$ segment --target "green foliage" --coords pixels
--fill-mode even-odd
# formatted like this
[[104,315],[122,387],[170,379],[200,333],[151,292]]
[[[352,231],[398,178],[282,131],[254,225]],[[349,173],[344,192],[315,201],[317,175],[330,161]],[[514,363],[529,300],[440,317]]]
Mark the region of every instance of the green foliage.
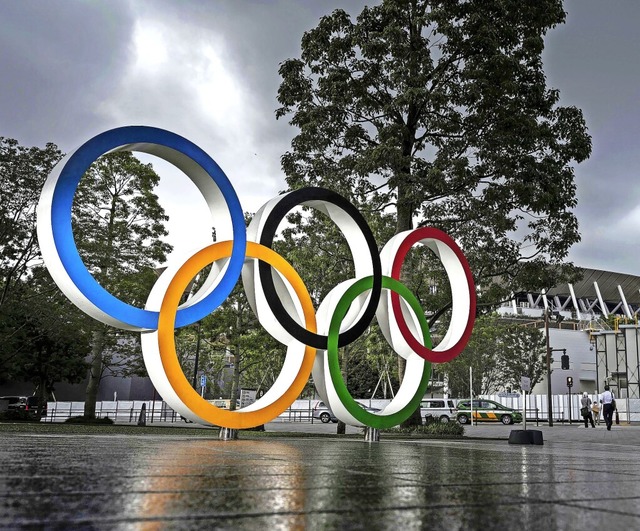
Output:
[[155,268],[165,260],[171,246],[161,240],[168,234],[163,224],[167,218],[153,190],[160,180],[151,165],[142,163],[129,152],[119,152],[102,156],[90,167],[81,180],[74,199],[73,214],[73,229],[78,250],[85,264],[96,280],[114,296],[130,304],[144,306],[149,289],[156,277]]
[[[230,386],[225,379],[226,359],[226,348],[220,345],[216,338],[212,337],[209,322],[212,316],[208,316],[197,324],[175,330],[176,350],[180,364],[185,375],[191,383],[193,379],[195,358],[198,353],[198,373],[204,373],[207,377],[206,395],[214,398],[230,396]],[[197,373],[195,387],[199,388],[198,374]]]
[[[105,367],[113,374],[140,373],[142,364],[137,339],[114,331],[86,317],[65,300],[40,264],[35,229],[35,209],[46,177],[62,155],[54,144],[48,144],[44,149],[22,147],[15,140],[0,138],[0,336],[4,347],[0,356],[3,369],[1,377],[23,379],[33,382],[42,397],[51,392],[55,381],[79,382],[86,373],[85,358],[92,342],[93,358],[91,376],[92,394],[86,398],[89,404],[94,401],[98,383]],[[153,191],[159,178],[150,166],[143,164],[129,153],[115,153],[100,157],[85,174],[76,193],[73,215],[73,227],[77,248],[89,270],[103,287],[126,302],[143,307],[148,292],[156,277],[154,269],[171,248],[160,240],[166,233],[163,224],[166,218]]]
[[71,417],[65,420],[65,423],[72,424],[77,424],[100,425],[113,425],[114,421],[107,417],[97,418],[94,416],[85,416],[81,416]]
[[580,239],[573,209],[576,203],[573,163],[588,158],[592,146],[580,109],[558,106],[559,92],[546,86],[541,57],[546,31],[565,21],[561,0],[473,2],[412,0],[383,0],[378,6],[364,8],[355,21],[343,9],[335,11],[302,37],[300,57],[281,63],[277,118],[286,117],[299,131],[281,162],[290,187],[323,186],[345,194],[369,216],[384,214],[393,233],[412,228],[415,223],[440,227],[459,241],[470,261],[484,301],[495,302],[513,290],[554,285],[574,272],[564,264],[569,247]]
[[42,400],[46,400],[55,383],[60,381],[79,382],[87,372],[84,358],[88,351],[88,341],[82,314],[63,297],[39,262],[39,251],[36,240],[35,221],[35,209],[44,181],[61,154],[54,144],[47,144],[44,149],[20,146],[15,140],[0,137],[0,341],[4,347],[0,350],[0,381],[14,380],[31,382]]
[[87,365],[85,359],[89,350],[89,337],[84,326],[85,318],[55,287],[49,277],[42,269],[37,269],[29,283],[22,283],[19,289],[14,289],[9,299],[10,303],[0,307],[0,335],[3,339],[3,348],[0,358],[5,369],[2,378],[8,380],[28,381],[32,383],[42,398],[46,399],[54,390],[54,383],[62,381],[77,383],[86,376]]
[[447,423],[438,422],[434,422],[423,425],[415,425],[403,427],[397,427],[383,431],[386,433],[411,434],[431,436],[441,438],[462,438],[464,434],[464,427],[457,422],[452,421]]
[[397,390],[399,386],[397,354],[393,352],[381,332],[378,325],[374,322],[361,337],[352,344],[342,349],[343,365],[346,376],[347,387],[352,396],[356,398],[391,398],[393,392]]
[[504,348],[504,356],[501,365],[502,384],[503,388],[509,387],[514,390],[520,388],[521,377],[526,376],[530,378],[532,388],[541,381],[546,373],[546,344],[545,337],[538,328],[526,327],[516,324],[510,324],[506,328],[503,340]]
[[39,419],[35,419],[30,412],[23,410],[12,409],[0,412],[0,422],[39,422]]
[[14,288],[20,286],[20,282],[29,277],[29,268],[38,257],[35,229],[35,210],[42,187],[50,171],[60,158],[61,154],[57,147],[50,143],[44,148],[20,146],[16,140],[0,137],[0,307],[4,304]]
[[[208,373],[208,391],[216,397],[238,398],[241,388],[254,389],[258,392],[268,390],[279,376],[285,357],[286,347],[271,337],[259,323],[248,302],[241,284],[239,282],[224,303],[211,314],[201,321],[201,353],[203,362],[199,363],[199,369]],[[226,360],[231,360],[233,367],[231,371],[226,371],[227,365]],[[235,410],[235,401],[231,400],[231,408]],[[231,376],[231,381],[225,380],[225,376]],[[190,349],[194,352],[193,340]],[[180,344],[185,345],[181,339]]]
[[[316,210],[308,210],[303,213],[296,211],[288,217],[288,225],[282,232],[281,238],[274,243],[275,249],[290,262],[304,281],[317,308],[322,300],[337,286],[354,275],[354,263],[352,253],[343,235],[335,224],[329,221],[326,215]],[[389,380],[396,390],[398,386],[398,379],[397,355],[393,352],[374,321],[359,339],[339,352],[343,377],[352,396],[359,398],[370,398],[377,386],[376,397],[391,396],[392,390],[388,387]],[[363,212],[379,242],[391,236],[386,217],[369,213]]]
[[464,397],[469,395],[469,368],[473,368],[473,392],[475,396],[492,392],[501,383],[500,362],[502,358],[504,329],[496,316],[478,316],[470,340],[463,352],[455,359],[440,366],[448,375],[448,382],[450,395],[456,397]]
[[[168,220],[153,190],[160,180],[150,164],[143,164],[129,152],[117,152],[101,156],[83,175],[74,198],[72,223],[76,245],[86,267],[103,288],[120,300],[142,308],[157,276],[155,268],[164,261],[171,247],[161,239],[168,234],[163,223]],[[95,404],[99,383],[106,369],[114,375],[144,374],[137,334],[121,332],[91,320],[88,325],[92,330],[90,371],[85,404],[85,416],[90,417],[95,414]]]
[[544,336],[539,329],[524,326],[503,321],[496,315],[487,315],[478,318],[469,342],[462,354],[450,362],[441,365],[441,369],[447,373],[450,395],[456,397],[469,397],[469,368],[473,368],[473,390],[474,396],[494,393],[508,388],[519,389],[522,375],[530,378],[532,387],[540,382],[546,371],[545,341]]

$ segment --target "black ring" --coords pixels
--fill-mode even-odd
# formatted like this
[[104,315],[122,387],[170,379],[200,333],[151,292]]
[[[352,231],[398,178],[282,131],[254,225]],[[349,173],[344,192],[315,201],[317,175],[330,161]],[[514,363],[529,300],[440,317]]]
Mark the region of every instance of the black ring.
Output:
[[[339,335],[338,346],[342,347],[351,343],[361,336],[371,322],[378,306],[382,287],[382,272],[380,256],[374,236],[369,226],[362,215],[351,202],[337,193],[327,189],[316,187],[307,187],[290,192],[280,200],[269,214],[260,235],[260,244],[271,248],[278,226],[292,208],[310,201],[321,200],[339,207],[354,220],[364,236],[370,252],[373,269],[373,285],[369,302],[360,320],[347,330]],[[319,349],[326,350],[328,337],[311,332],[297,323],[288,313],[277,294],[271,273],[271,266],[259,260],[259,271],[260,279],[267,303],[276,318],[286,331],[297,340],[309,346]]]

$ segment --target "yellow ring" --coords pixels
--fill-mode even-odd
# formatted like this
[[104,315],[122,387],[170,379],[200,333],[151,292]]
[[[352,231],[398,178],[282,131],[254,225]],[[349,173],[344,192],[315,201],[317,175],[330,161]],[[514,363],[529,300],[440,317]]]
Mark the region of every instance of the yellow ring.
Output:
[[[175,347],[174,329],[177,307],[188,285],[198,272],[211,263],[231,255],[233,242],[226,241],[212,244],[193,255],[177,272],[168,287],[160,309],[157,333],[159,353],[166,376],[173,390],[186,407],[199,417],[212,424],[235,429],[255,427],[271,421],[287,409],[301,393],[309,378],[316,354],[316,348],[306,346],[300,368],[291,385],[278,399],[261,409],[250,411],[228,411],[217,407],[203,399],[191,386],[181,369]],[[310,296],[302,280],[294,269],[285,259],[270,248],[248,241],[246,251],[246,257],[259,259],[271,265],[287,279],[300,301],[305,319],[305,327],[312,332],[317,332],[315,312]]]

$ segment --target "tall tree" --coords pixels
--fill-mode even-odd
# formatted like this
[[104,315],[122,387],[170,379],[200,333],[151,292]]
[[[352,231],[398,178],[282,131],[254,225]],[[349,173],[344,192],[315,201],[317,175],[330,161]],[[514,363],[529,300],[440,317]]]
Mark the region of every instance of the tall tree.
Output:
[[56,383],[61,382],[77,383],[85,379],[87,368],[86,357],[89,350],[89,335],[85,326],[86,316],[71,304],[57,288],[44,268],[40,267],[35,269],[29,281],[22,281],[12,289],[7,303],[0,306],[0,337],[3,347],[0,353],[0,383],[12,380],[33,383],[34,393],[39,399],[40,408],[54,393]]
[[[164,261],[171,247],[160,239],[167,234],[164,224],[167,218],[153,190],[160,180],[150,164],[144,164],[128,152],[118,152],[102,156],[90,167],[81,180],[74,199],[73,226],[78,251],[88,269],[102,286],[115,296],[126,302],[140,307],[144,306],[148,292],[156,278],[155,267]],[[117,332],[105,325],[93,323],[89,379],[85,401],[84,417],[93,418],[99,385],[105,368],[120,367],[119,374],[140,369],[140,359],[137,335]]]
[[503,344],[502,357],[500,361],[500,367],[503,385],[512,389],[520,389],[522,375],[528,377],[532,388],[541,382],[546,372],[546,346],[545,337],[538,328],[524,326],[520,324],[510,324],[506,327],[502,340]]
[[[383,0],[379,5],[364,8],[355,21],[339,8],[302,36],[300,58],[288,59],[280,65],[277,118],[287,117],[299,131],[281,162],[291,188],[312,185],[329,187],[350,197],[366,214],[393,212],[395,233],[420,225],[439,227],[457,240],[469,258],[477,284],[482,286],[480,302],[494,303],[513,292],[553,286],[573,273],[572,265],[564,263],[570,246],[579,240],[578,223],[572,210],[576,204],[573,164],[588,158],[592,146],[580,109],[559,105],[559,90],[547,87],[542,62],[545,34],[566,19],[561,0]],[[425,309],[437,320],[443,307]],[[412,275],[405,267],[404,281]],[[400,359],[400,378],[405,369]]]
[[59,381],[76,382],[83,378],[86,371],[87,338],[82,314],[61,295],[44,269],[40,265],[39,249],[37,244],[35,210],[42,187],[49,173],[62,155],[56,145],[50,142],[43,148],[22,146],[14,139],[0,137],[0,344],[0,382],[13,381],[31,382],[42,403],[54,389],[54,384]]
[[250,306],[239,282],[230,295],[220,307],[203,322],[203,333],[211,339],[212,347],[219,351],[225,350],[233,356],[233,364],[232,379],[229,394],[231,401],[231,410],[236,409],[236,401],[242,388],[254,389],[258,392],[268,390],[279,374],[285,357],[286,347],[270,336],[258,323],[257,319]]
[[544,336],[539,329],[504,321],[496,314],[479,316],[468,344],[460,356],[448,363],[441,365],[441,369],[447,373],[450,391],[453,396],[464,397],[469,396],[469,368],[473,368],[473,395],[490,394],[508,389],[519,389],[522,375],[530,378],[532,388],[543,379],[546,369],[546,349]]
[[455,397],[465,397],[469,395],[470,379],[470,367],[472,370],[472,390],[474,396],[493,393],[502,386],[502,365],[504,346],[502,339],[504,334],[505,326],[501,324],[496,315],[480,316],[476,321],[470,340],[465,349],[457,358],[440,366],[447,375],[450,394]]
[[303,35],[301,57],[281,63],[278,118],[287,116],[299,132],[281,161],[290,188],[319,184],[347,194],[367,212],[395,210],[395,233],[412,228],[416,224],[440,227],[459,241],[469,259],[485,300],[495,301],[509,291],[554,285],[570,271],[564,263],[569,247],[580,239],[573,209],[576,203],[573,163],[584,160],[590,154],[591,142],[580,109],[558,105],[560,92],[546,86],[541,56],[547,31],[566,20],[561,0],[504,0],[482,1],[434,0],[383,0],[379,6],[364,8],[355,22],[342,9],[322,18],[318,26]]

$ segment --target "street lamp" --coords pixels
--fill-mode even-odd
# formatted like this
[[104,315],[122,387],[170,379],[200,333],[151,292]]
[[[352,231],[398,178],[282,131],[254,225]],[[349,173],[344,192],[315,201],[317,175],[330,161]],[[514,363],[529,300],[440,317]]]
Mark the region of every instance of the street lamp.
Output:
[[[549,309],[545,308],[545,325],[546,347],[547,383],[548,419],[548,423],[551,428],[553,425],[552,402],[551,369],[551,354],[553,350],[565,350],[563,349],[552,349],[550,345],[549,330]],[[564,318],[559,312],[554,312],[554,316],[559,324]]]
[[548,415],[548,423],[551,428],[553,425],[552,405],[551,384],[551,350],[549,336],[549,310],[545,308],[545,325],[546,347],[546,354],[547,376],[547,397],[548,405],[547,403]]

